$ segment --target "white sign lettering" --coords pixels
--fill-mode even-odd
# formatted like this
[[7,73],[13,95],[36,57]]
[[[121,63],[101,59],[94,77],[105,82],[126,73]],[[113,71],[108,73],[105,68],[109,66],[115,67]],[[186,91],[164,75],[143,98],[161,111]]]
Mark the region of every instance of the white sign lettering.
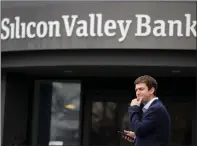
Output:
[[13,21],[8,18],[3,18],[1,22],[1,40],[14,39],[21,39],[28,38],[32,39],[34,38],[57,37],[61,37],[64,32],[64,36],[71,37],[74,35],[80,37],[101,37],[105,36],[110,37],[115,37],[120,42],[124,41],[128,35],[132,35],[129,29],[135,29],[133,34],[137,37],[149,36],[150,35],[157,37],[165,37],[169,36],[184,37],[196,37],[196,29],[197,21],[192,19],[191,14],[185,14],[182,20],[153,20],[149,15],[143,14],[136,14],[134,20],[130,19],[131,20],[114,20],[110,19],[104,21],[103,15],[99,13],[97,14],[91,13],[86,20],[80,19],[80,15],[61,15],[60,20],[42,21],[32,21],[26,22],[21,20],[20,16],[16,16]]

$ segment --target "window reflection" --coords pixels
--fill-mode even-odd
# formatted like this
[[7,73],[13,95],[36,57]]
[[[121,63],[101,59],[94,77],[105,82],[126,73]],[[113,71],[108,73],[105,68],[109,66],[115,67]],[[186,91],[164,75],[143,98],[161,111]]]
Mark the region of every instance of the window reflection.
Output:
[[63,83],[53,82],[52,85],[52,97],[51,116],[50,137],[50,141],[63,141],[64,146],[65,145],[79,145],[79,120],[80,100],[80,94],[81,90],[80,85],[79,83]]
[[127,110],[125,110],[122,120],[121,130],[131,130],[129,126],[129,115]]
[[117,135],[117,127],[116,129],[117,121],[117,104],[112,102],[93,102],[92,107],[92,121],[91,140],[91,145],[116,145],[117,141],[117,139],[115,138]]
[[90,137],[90,145],[112,145],[110,146],[119,145],[130,146],[134,146],[134,144],[132,143],[130,143],[123,139],[121,137],[117,131],[120,130],[130,129],[129,128],[129,118],[127,108],[128,110],[127,104],[123,104],[116,102],[107,102],[101,101],[103,102],[93,102],[92,105],[92,125]]

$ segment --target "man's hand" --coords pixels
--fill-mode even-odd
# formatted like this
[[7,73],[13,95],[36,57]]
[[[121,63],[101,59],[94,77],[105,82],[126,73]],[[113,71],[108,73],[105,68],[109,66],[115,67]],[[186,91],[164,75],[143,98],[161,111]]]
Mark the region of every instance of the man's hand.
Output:
[[132,100],[130,104],[130,106],[132,106],[136,105],[140,106],[142,99],[141,98],[139,99],[136,98]]
[[133,142],[135,140],[136,136],[134,132],[125,130],[123,131],[129,136],[124,136],[122,137],[130,142]]

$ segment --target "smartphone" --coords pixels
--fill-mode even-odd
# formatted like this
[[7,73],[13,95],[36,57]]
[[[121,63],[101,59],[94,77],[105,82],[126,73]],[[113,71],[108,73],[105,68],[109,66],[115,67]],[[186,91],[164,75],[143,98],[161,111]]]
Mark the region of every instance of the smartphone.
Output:
[[129,137],[133,139],[132,137],[128,135],[124,132],[118,131],[119,133],[125,136]]
[[131,141],[129,142],[134,142],[135,140],[133,137],[129,136],[124,132],[118,131],[120,134],[125,136],[131,138]]

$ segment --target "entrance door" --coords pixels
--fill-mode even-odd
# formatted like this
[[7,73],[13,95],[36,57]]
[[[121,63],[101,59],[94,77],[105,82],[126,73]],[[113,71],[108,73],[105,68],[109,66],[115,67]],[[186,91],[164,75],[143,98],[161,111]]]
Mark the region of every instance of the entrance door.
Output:
[[131,146],[132,144],[121,138],[120,133],[119,135],[118,130],[122,131],[127,129],[128,130],[129,129],[128,116],[128,106],[132,98],[131,92],[130,92],[126,90],[111,90],[104,91],[93,90],[88,93],[88,97],[87,98],[89,101],[89,119],[90,123],[88,125],[88,133],[88,145],[112,145],[110,146],[119,145],[129,145]]

